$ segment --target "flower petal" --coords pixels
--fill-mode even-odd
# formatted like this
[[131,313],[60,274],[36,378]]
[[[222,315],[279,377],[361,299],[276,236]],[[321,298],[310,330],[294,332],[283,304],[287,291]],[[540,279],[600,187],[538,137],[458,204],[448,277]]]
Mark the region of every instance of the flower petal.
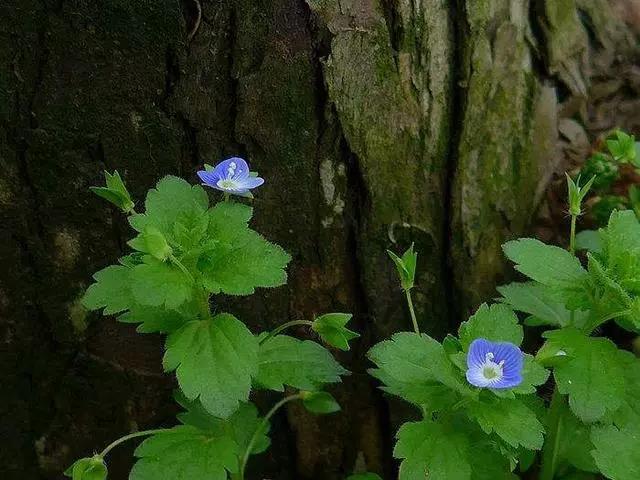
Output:
[[467,366],[470,368],[479,366],[484,364],[486,357],[487,353],[491,351],[493,344],[485,339],[479,338],[473,341],[470,345],[469,350],[467,357]]
[[220,177],[215,170],[211,171],[202,170],[197,172],[198,176],[205,185],[215,188],[218,188],[217,183],[220,179]]
[[246,190],[255,188],[264,184],[264,179],[260,177],[247,177],[247,178],[238,182],[242,187],[243,188],[248,189]]

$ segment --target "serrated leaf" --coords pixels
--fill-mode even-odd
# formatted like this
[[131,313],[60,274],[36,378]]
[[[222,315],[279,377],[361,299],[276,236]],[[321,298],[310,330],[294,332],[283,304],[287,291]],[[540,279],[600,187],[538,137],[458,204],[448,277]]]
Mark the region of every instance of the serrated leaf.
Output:
[[253,211],[252,208],[241,203],[228,201],[218,203],[211,208],[208,212],[209,221],[208,222],[208,235],[212,238],[221,243],[233,244],[241,233],[248,228],[248,223],[252,216]]
[[327,392],[317,391],[319,392],[304,392],[302,400],[304,408],[312,413],[321,414],[329,414],[337,412],[341,410],[340,406],[333,396]]
[[517,399],[501,398],[486,398],[485,401],[473,401],[467,407],[467,412],[469,416],[477,421],[483,431],[488,434],[494,432],[507,443],[514,447],[521,446],[528,449],[535,450],[542,448],[544,428],[537,418],[535,413],[521,401]]
[[522,343],[523,337],[523,330],[515,314],[508,306],[501,304],[494,304],[490,306],[486,304],[482,304],[478,309],[474,315],[470,317],[468,321],[462,323],[459,329],[459,337],[464,350],[468,350],[469,346],[475,339],[482,338],[495,342],[509,342],[518,346]]
[[238,407],[239,402],[247,402],[251,386],[251,378],[257,373],[258,342],[244,324],[230,314],[220,314],[209,320],[191,321],[178,330],[169,335],[166,342],[166,350],[163,362],[166,371],[175,371],[181,390],[188,399],[199,398],[204,407],[213,415],[223,418],[229,417]]
[[206,193],[200,185],[193,186],[181,178],[173,176],[166,176],[158,182],[155,188],[148,191],[145,203],[145,213],[130,217],[130,223],[137,231],[142,232],[146,226],[152,225],[161,231],[166,237],[171,238],[174,224],[177,220],[193,213],[204,213],[208,207],[208,198]]
[[275,287],[286,283],[287,276],[285,268],[291,258],[282,248],[265,240],[262,236],[251,230],[247,229],[239,233],[233,244],[221,243],[212,244],[210,249],[204,252],[198,260],[198,268],[202,274],[204,286],[213,293],[224,293],[234,295],[246,295],[254,293],[256,287]]
[[515,282],[496,288],[502,296],[501,301],[509,305],[515,310],[533,315],[542,324],[548,325],[565,326],[570,322],[571,314],[562,301],[554,295],[554,290],[539,283],[532,282],[520,283]]
[[544,244],[538,240],[529,238],[523,238],[503,244],[503,249],[506,256],[516,264],[515,268],[528,277],[538,282],[551,287],[571,288],[585,280],[587,273],[581,265],[578,259],[567,251],[558,247]]
[[466,395],[471,395],[475,394],[467,384],[461,373],[450,360],[443,347],[438,342],[424,334],[420,336],[413,333],[402,332],[393,335],[391,339],[377,344],[369,351],[368,356],[378,368],[369,370],[371,375],[381,380],[384,384],[384,390],[419,406],[425,405],[429,410],[438,410],[450,404],[459,394]]
[[127,310],[131,305],[135,303],[130,287],[130,281],[131,269],[127,267],[118,265],[113,265],[106,268],[95,273],[93,277],[96,282],[88,288],[82,300],[82,304],[88,309],[93,310],[104,308],[103,314],[108,315],[118,313]]
[[606,477],[612,480],[637,480],[640,476],[640,428],[636,425],[630,425],[620,430],[614,426],[593,427],[591,437],[595,449],[592,454],[599,469]]
[[597,421],[604,417],[606,413],[616,411],[621,405],[625,390],[624,371],[624,364],[621,360],[617,347],[609,339],[588,337],[576,329],[570,327],[560,330],[550,331],[543,334],[549,341],[550,348],[563,350],[568,358],[554,367],[554,375],[558,389],[563,394],[569,395],[569,403],[572,410],[583,422],[589,423]]
[[129,310],[118,317],[118,321],[125,323],[138,323],[137,332],[142,333],[153,333],[157,332],[164,333],[169,333],[175,331],[192,318],[184,315],[175,310],[168,310],[163,308],[146,306],[133,305]]
[[190,279],[180,270],[172,265],[154,260],[153,262],[137,265],[131,269],[130,278],[131,291],[136,303],[147,306],[164,306],[173,310],[192,298],[193,290],[193,285]]
[[220,480],[227,480],[229,472],[237,472],[239,451],[238,445],[227,435],[204,431],[191,426],[184,425],[175,427],[168,431],[156,434],[143,442],[135,451],[135,456],[139,458],[130,473],[129,480],[192,480],[197,479]]
[[[221,435],[227,435],[235,441],[241,453],[245,451],[254,433],[262,426],[263,420],[259,415],[256,407],[251,403],[242,403],[235,413],[225,420],[213,416],[204,408],[199,400],[188,400],[180,391],[174,395],[176,400],[186,411],[177,415],[178,420],[185,425],[190,425],[201,430]],[[270,440],[268,436],[269,424],[267,423],[266,428],[259,433],[251,454],[258,454],[263,452],[270,446]]]
[[402,460],[399,475],[399,480],[423,480],[427,478],[431,480],[471,480],[471,467],[468,460],[470,446],[468,438],[462,433],[444,424],[425,419],[419,422],[404,423],[397,434],[397,442],[394,449],[394,457]]
[[286,335],[277,335],[259,346],[258,357],[258,370],[255,376],[255,382],[262,387],[283,392],[285,384],[301,390],[316,390],[324,384],[339,382],[341,375],[348,373],[323,346],[308,340],[303,341]]
[[352,317],[352,314],[340,313],[329,313],[317,317],[313,322],[312,329],[319,334],[323,341],[334,347],[345,351],[349,350],[349,341],[360,336],[358,334],[346,328],[346,325]]

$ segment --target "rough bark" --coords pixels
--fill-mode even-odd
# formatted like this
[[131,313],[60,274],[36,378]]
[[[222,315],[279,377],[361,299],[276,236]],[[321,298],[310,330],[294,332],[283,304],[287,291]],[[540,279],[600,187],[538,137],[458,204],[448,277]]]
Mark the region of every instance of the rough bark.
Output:
[[[124,220],[87,191],[105,168],[121,171],[138,200],[162,174],[178,174],[193,180],[198,166],[230,154],[246,155],[268,181],[255,198],[255,228],[293,253],[289,285],[245,299],[224,299],[223,303],[256,330],[329,310],[353,311],[362,339],[350,353],[337,355],[354,373],[336,391],[344,413],[318,420],[294,406],[276,420],[274,449],[256,462],[255,478],[340,479],[355,468],[369,468],[393,479],[391,448],[394,425],[406,412],[387,403],[366,373],[365,351],[377,340],[408,327],[404,302],[385,249],[401,250],[414,241],[421,257],[416,303],[422,329],[438,337],[451,330],[470,309],[493,296],[506,271],[499,244],[527,231],[553,173],[588,150],[588,139],[617,124],[640,133],[637,12],[633,2],[597,0],[241,0],[104,0],[7,0],[0,5],[0,240],[1,424],[0,474],[6,479],[58,479],[68,463],[132,429],[172,422],[171,379],[160,372],[161,338],[137,335],[129,326],[85,313],[78,301],[93,272],[117,259],[129,234]],[[123,447],[110,460],[112,479],[125,479],[132,450]]]

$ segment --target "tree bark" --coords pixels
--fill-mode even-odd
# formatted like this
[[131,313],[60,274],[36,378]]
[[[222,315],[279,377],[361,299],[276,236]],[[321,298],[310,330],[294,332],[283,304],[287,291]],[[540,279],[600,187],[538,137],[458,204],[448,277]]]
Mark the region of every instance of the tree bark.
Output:
[[[415,302],[421,328],[439,339],[481,302],[491,300],[507,269],[499,245],[530,230],[552,175],[588,152],[589,139],[616,125],[640,132],[639,6],[631,0],[213,0],[7,0],[0,5],[0,243],[1,425],[0,473],[3,479],[57,479],[74,458],[90,454],[114,438],[134,429],[173,423],[172,378],[161,373],[161,337],[136,334],[130,326],[86,313],[78,302],[94,271],[116,261],[130,235],[125,220],[88,191],[106,169],[119,169],[138,201],[161,176],[174,173],[195,182],[198,167],[232,154],[246,156],[267,182],[256,195],[254,228],[292,253],[289,285],[241,299],[224,298],[221,303],[257,330],[328,311],[352,311],[362,337],[351,351],[337,356],[354,373],[334,391],[344,408],[341,414],[318,419],[293,406],[275,420],[273,449],[253,461],[255,479],[341,479],[355,469],[368,469],[395,478],[391,453],[395,426],[408,412],[383,398],[366,372],[368,347],[394,332],[409,329],[406,307],[386,249],[401,251],[414,241],[420,260]],[[130,447],[117,450],[110,459],[110,479],[124,479],[132,461]],[[265,406],[276,397],[261,394],[258,404]]]

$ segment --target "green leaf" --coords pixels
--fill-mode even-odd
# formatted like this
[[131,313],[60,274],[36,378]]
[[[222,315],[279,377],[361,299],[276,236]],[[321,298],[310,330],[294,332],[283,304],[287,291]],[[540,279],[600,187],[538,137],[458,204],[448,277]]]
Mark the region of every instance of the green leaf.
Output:
[[586,250],[593,253],[599,253],[602,251],[602,247],[600,235],[599,231],[593,230],[583,230],[576,235],[575,242],[575,246],[577,250]]
[[537,362],[534,357],[528,354],[524,354],[524,363],[522,373],[523,380],[522,383],[510,390],[516,394],[529,394],[536,393],[536,386],[543,385],[548,379],[550,372]]
[[386,391],[399,396],[419,406],[426,405],[428,409],[435,410],[439,409],[450,402],[453,392],[464,395],[471,396],[475,394],[463,378],[462,374],[453,364],[442,346],[438,342],[424,334],[420,335],[413,333],[402,332],[393,335],[390,340],[383,341],[374,346],[367,355],[378,368],[369,370],[370,374],[384,382]]
[[93,310],[104,308],[103,314],[108,315],[118,313],[126,310],[135,303],[133,296],[130,289],[130,283],[131,269],[124,266],[114,265],[106,268],[95,273],[93,277],[96,282],[88,288],[82,300],[82,304],[88,309]]
[[130,473],[129,480],[192,480],[197,479],[220,480],[227,480],[229,472],[236,472],[238,468],[239,447],[233,439],[226,435],[215,432],[201,430],[193,426],[176,426],[167,432],[159,433],[145,440],[135,451],[135,456],[139,458]]
[[125,323],[138,323],[137,332],[142,333],[170,333],[176,330],[182,326],[194,316],[187,316],[175,310],[168,310],[163,308],[137,305],[133,305],[129,310],[118,317],[118,321]]
[[331,394],[318,391],[320,392],[304,392],[302,400],[304,407],[310,412],[318,414],[329,414],[337,412],[341,410],[341,407]]
[[469,454],[470,446],[468,438],[463,433],[452,428],[448,425],[426,419],[419,422],[404,423],[397,434],[397,442],[394,449],[394,457],[402,460],[399,475],[399,480],[423,480],[427,478],[431,480],[471,480],[471,467],[469,461]]
[[636,425],[631,425],[621,429],[611,426],[593,427],[591,437],[595,449],[592,453],[596,463],[601,472],[608,478],[614,480],[637,480],[640,476],[640,428]]
[[104,171],[106,187],[90,187],[90,190],[97,195],[105,199],[119,208],[125,213],[129,213],[133,211],[134,205],[128,192],[118,172],[116,171],[112,174],[106,171]]
[[252,216],[253,211],[252,208],[241,203],[228,201],[218,203],[209,210],[208,235],[218,242],[230,244],[234,243],[248,227],[248,223]]
[[192,298],[193,292],[193,285],[189,278],[180,270],[172,265],[152,259],[149,263],[140,264],[132,268],[130,276],[131,291],[137,304],[148,306],[165,306],[173,310]]
[[588,292],[588,275],[577,258],[565,250],[558,247],[547,245],[537,240],[525,238],[509,242],[503,245],[506,256],[516,263],[515,268],[532,279],[552,289],[556,297],[561,300],[569,310],[586,309],[590,307]]
[[588,253],[588,266],[592,281],[591,283],[592,287],[591,296],[593,304],[592,311],[594,319],[590,322],[591,328],[595,328],[608,319],[615,319],[624,328],[633,331],[640,327],[640,317],[635,310],[636,305],[633,299],[618,282],[609,276],[604,267],[594,256]]
[[629,292],[635,294],[640,294],[640,224],[632,211],[621,211],[612,213],[607,229],[601,229],[602,255],[597,258],[602,262],[607,274]]
[[571,411],[566,401],[559,402],[559,408],[556,413],[559,417],[556,444],[558,447],[556,458],[556,462],[558,466],[557,471],[561,471],[562,465],[569,465],[580,470],[591,472],[596,472],[598,471],[591,453],[594,448],[590,438],[590,428],[579,420]]
[[190,400],[199,398],[204,407],[212,414],[224,418],[229,417],[238,407],[238,402],[247,402],[251,386],[251,379],[257,372],[258,342],[245,325],[230,314],[220,314],[209,320],[191,321],[178,330],[170,334],[167,339],[164,360],[165,371],[175,370],[179,385],[185,396]]
[[167,238],[171,238],[175,222],[195,213],[204,213],[207,209],[209,204],[207,194],[200,185],[192,185],[180,178],[173,176],[166,176],[157,183],[156,187],[148,191],[145,203],[145,213],[130,217],[130,223],[135,230],[142,232],[146,226],[152,225],[161,231]]
[[105,464],[103,458],[98,455],[88,458],[83,458],[78,460],[64,472],[65,476],[70,477],[74,480],[106,480],[108,472]]
[[144,228],[143,232],[127,243],[132,248],[141,252],[150,254],[155,258],[162,261],[166,260],[172,253],[172,249],[168,244],[162,232],[153,226],[149,225]]
[[414,245],[412,244],[401,257],[392,252],[387,250],[388,254],[395,263],[399,276],[403,290],[407,291],[413,288],[415,280],[415,276],[417,263],[417,254],[414,250]]
[[570,322],[571,314],[564,304],[554,293],[553,289],[536,282],[528,282],[524,283],[512,283],[497,288],[503,298],[500,300],[518,311],[527,313],[533,316],[542,324],[546,325],[565,326]]
[[467,412],[470,417],[476,420],[484,432],[488,434],[494,432],[508,444],[514,447],[521,446],[528,449],[537,450],[542,448],[544,428],[537,418],[535,413],[524,403],[518,399],[502,398],[487,398],[483,401],[472,401],[467,407]]
[[631,425],[640,425],[640,402],[637,400],[640,399],[640,359],[630,352],[620,350],[618,354],[620,360],[623,365],[625,374],[624,376],[625,386],[625,390],[621,407],[605,418],[603,422],[608,423],[612,423],[621,428]]
[[463,350],[467,351],[473,340],[480,338],[496,342],[509,342],[518,346],[522,343],[523,337],[523,331],[522,326],[518,324],[518,320],[515,314],[508,306],[501,304],[494,304],[490,306],[486,304],[482,304],[478,309],[474,315],[470,317],[468,321],[462,323],[459,329],[459,335]]
[[535,239],[523,238],[505,243],[503,247],[506,256],[511,260],[516,263],[515,268],[528,277],[546,286],[553,287],[569,288],[584,281],[588,274],[581,265],[578,259],[567,251],[559,247],[547,245]]
[[635,136],[627,134],[621,130],[616,130],[614,134],[615,138],[610,138],[606,140],[606,145],[614,159],[622,163],[635,162],[636,158]]
[[236,236],[233,244],[221,243],[215,243],[201,255],[198,261],[198,268],[202,273],[204,286],[213,293],[224,293],[234,295],[246,295],[254,293],[256,287],[275,287],[286,283],[287,276],[284,270],[291,258],[282,248],[267,241],[257,233],[246,228]]
[[549,339],[547,343],[551,349],[559,349],[566,352],[566,359],[554,367],[554,375],[558,389],[563,394],[569,395],[569,403],[572,410],[583,422],[590,423],[600,420],[606,413],[614,411],[620,407],[625,390],[624,371],[624,364],[621,360],[617,347],[609,339],[588,337],[576,329],[570,327],[564,329],[546,332],[542,335]]
[[308,340],[304,341],[285,335],[278,335],[261,344],[258,353],[258,371],[255,377],[255,382],[262,387],[283,392],[285,384],[301,390],[315,390],[324,384],[339,382],[341,376],[347,373],[326,349],[317,343]]
[[[245,451],[253,435],[262,424],[263,419],[258,414],[257,408],[251,403],[241,403],[237,411],[226,420],[215,417],[208,412],[198,400],[189,400],[179,391],[174,395],[176,400],[186,411],[177,415],[178,420],[183,424],[192,426],[204,431],[227,435],[235,441],[241,453]],[[258,454],[264,452],[270,446],[270,440],[268,436],[269,424],[260,432],[251,454]]]
[[323,341],[334,347],[345,351],[349,350],[349,340],[359,337],[359,334],[346,328],[346,325],[352,317],[352,314],[340,313],[329,313],[317,317],[313,322],[312,329],[319,334]]

